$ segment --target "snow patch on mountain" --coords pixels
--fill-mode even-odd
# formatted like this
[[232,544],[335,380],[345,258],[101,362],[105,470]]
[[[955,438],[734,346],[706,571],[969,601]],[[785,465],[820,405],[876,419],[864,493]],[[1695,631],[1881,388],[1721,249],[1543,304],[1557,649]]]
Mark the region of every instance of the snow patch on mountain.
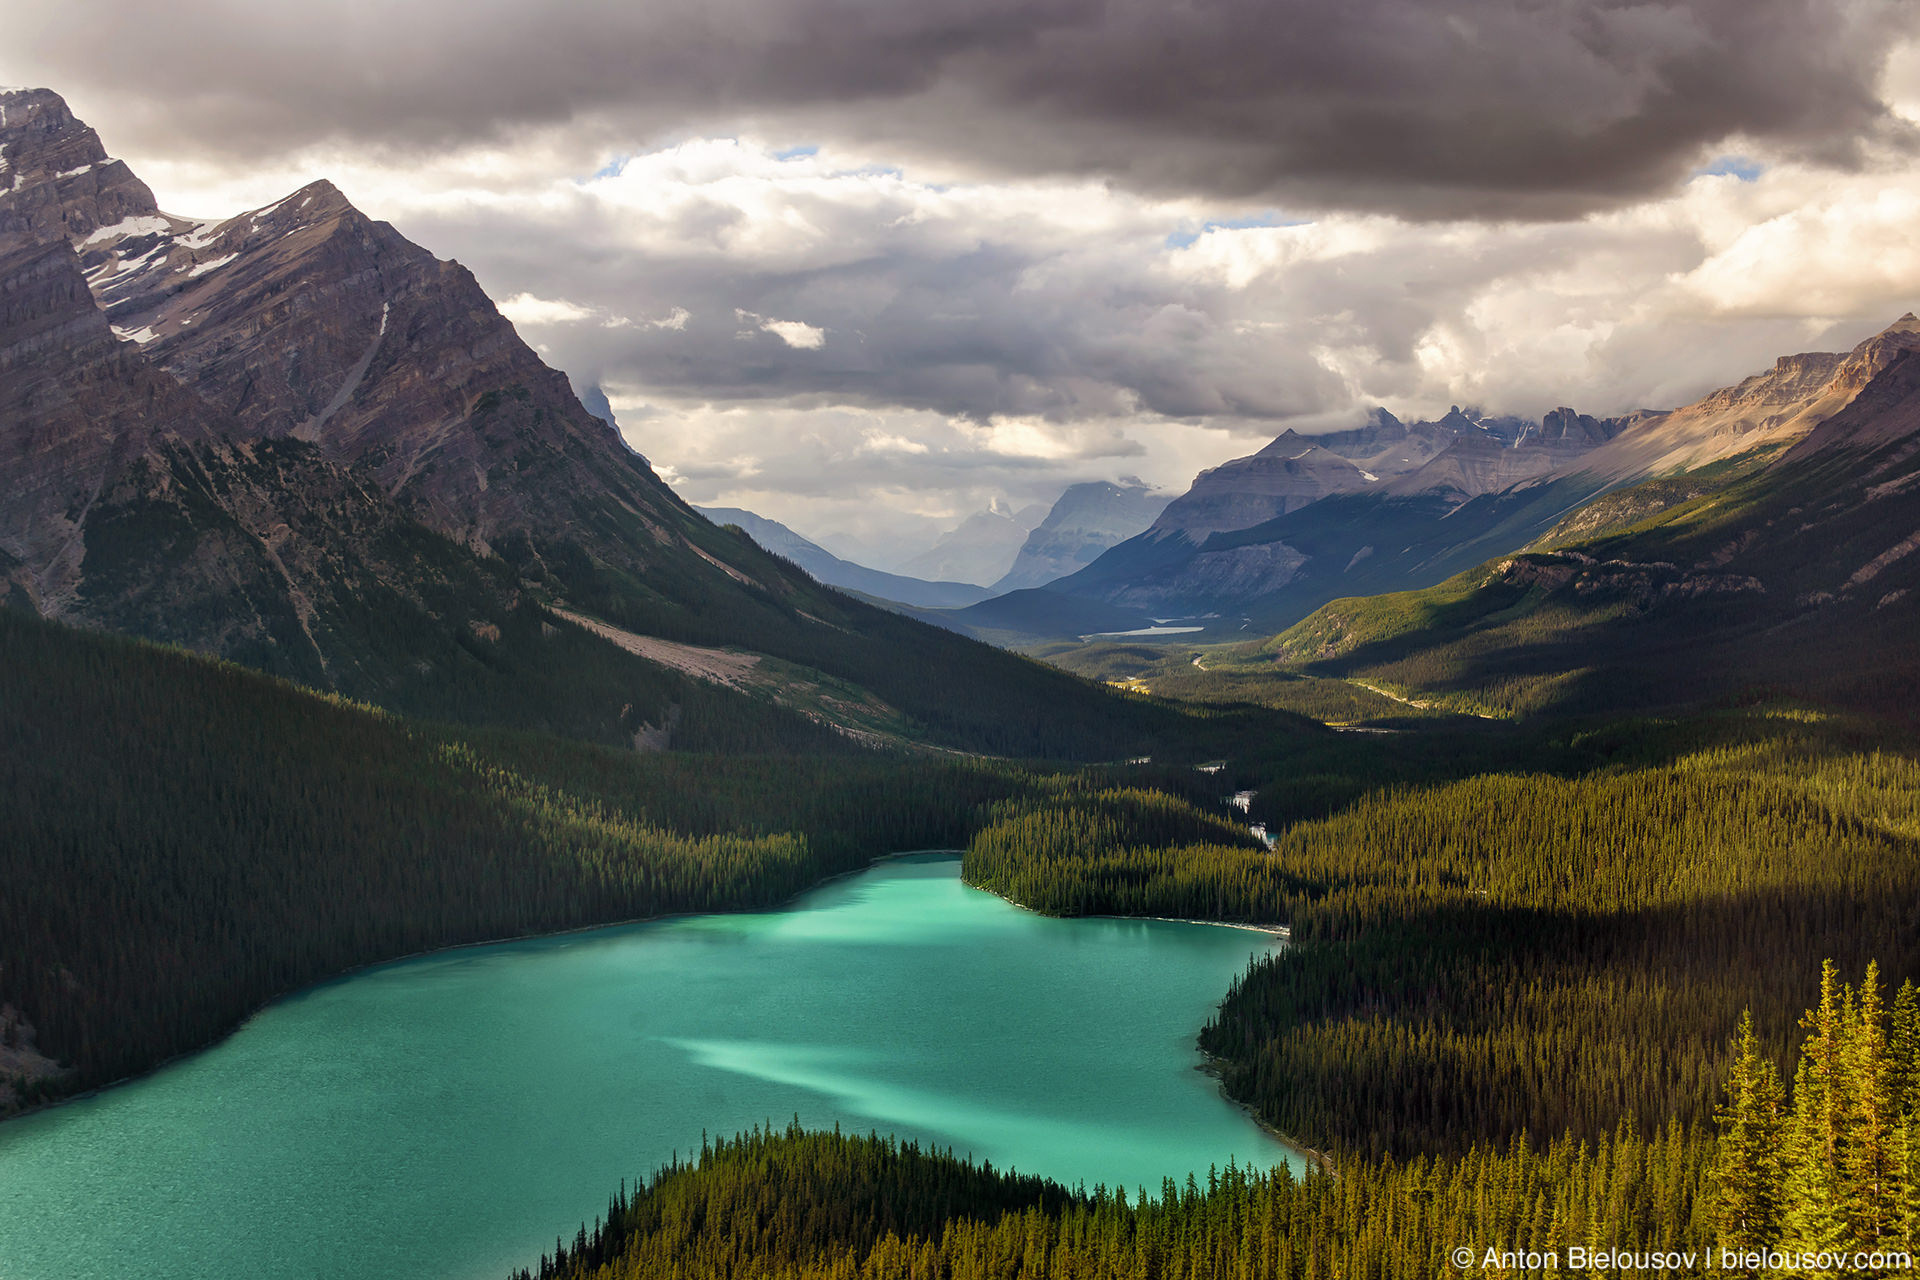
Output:
[[130,217],[111,225],[98,228],[82,242],[83,247],[141,235],[171,233],[172,222],[164,216],[145,215]]
[[[234,261],[240,255],[236,251],[220,258],[196,265],[188,273],[188,279],[197,278],[216,270]],[[382,326],[383,332],[385,319],[383,311]]]

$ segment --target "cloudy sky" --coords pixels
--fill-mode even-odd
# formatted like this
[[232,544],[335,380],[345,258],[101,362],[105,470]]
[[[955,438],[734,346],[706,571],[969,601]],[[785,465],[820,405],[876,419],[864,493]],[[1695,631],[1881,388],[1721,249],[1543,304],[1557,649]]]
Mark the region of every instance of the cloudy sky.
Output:
[[694,502],[747,506],[884,567],[997,497],[1023,507],[1076,480],[1137,475],[1170,487],[1287,429],[1333,429],[1378,403],[1415,417],[1458,403],[1531,416],[1563,403],[1597,414],[1682,403],[1796,350],[1843,348],[1920,304],[1920,9],[1906,0],[420,0],[70,2],[8,14],[0,82],[56,88],[175,212],[210,217],[262,205],[320,175],[436,253],[465,262],[550,362],[607,390],[629,438]]

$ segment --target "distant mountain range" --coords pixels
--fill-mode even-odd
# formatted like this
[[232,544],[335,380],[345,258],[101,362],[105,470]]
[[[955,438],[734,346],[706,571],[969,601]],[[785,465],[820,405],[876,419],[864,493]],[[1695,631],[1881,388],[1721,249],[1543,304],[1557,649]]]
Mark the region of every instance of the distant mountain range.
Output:
[[1086,482],[1068,487],[1036,527],[1030,531],[1007,572],[992,586],[995,593],[1042,586],[1088,565],[1107,549],[1145,529],[1160,515],[1174,495],[1156,491],[1138,479],[1126,478],[1119,482]]
[[1920,649],[1912,642],[1920,613],[1920,326],[1911,313],[1847,353],[1802,354],[1686,408],[1636,424],[1584,460],[1600,474],[1652,470],[1656,475],[1583,504],[1541,537],[1423,591],[1331,601],[1270,643],[1273,655],[1312,672],[1365,681],[1419,700],[1482,714],[1604,711],[1681,704],[1767,690],[1808,693],[1884,715],[1920,717]]
[[1025,754],[1110,754],[1157,716],[1088,684],[837,594],[690,509],[518,336],[469,274],[364,215],[324,180],[233,218],[199,221],[172,216],[54,92],[0,91],[0,466],[0,599],[50,619],[179,644],[400,711],[558,731],[621,744],[816,749],[822,741],[918,743]]
[[1640,418],[1597,419],[1563,407],[1536,422],[1477,417],[1455,407],[1439,420],[1405,424],[1381,408],[1359,429],[1308,438],[1289,430],[1261,451],[1202,473],[1146,532],[1111,549],[1086,568],[1051,585],[1049,591],[1136,610],[1144,617],[1211,617],[1216,629],[1284,625],[1336,595],[1424,584],[1496,550],[1521,544],[1606,484],[1602,477],[1581,471],[1581,462]]
[[[1053,577],[1009,575],[995,599],[924,617],[1001,643],[1145,628],[1173,619],[1217,631],[1283,625],[1344,590],[1391,589],[1437,580],[1446,571],[1529,536],[1596,490],[1591,485],[1555,486],[1559,472],[1618,433],[1636,418],[1598,419],[1560,408],[1538,423],[1454,408],[1440,420],[1405,423],[1381,408],[1355,429],[1313,436],[1288,430],[1257,452],[1203,471],[1183,495],[1151,500],[1160,509],[1140,533],[1083,548],[1089,559]],[[1131,495],[1134,519],[1148,510],[1143,490]]]
[[1004,643],[1144,627],[1159,620],[1182,620],[1215,636],[1284,628],[1335,598],[1421,589],[1497,554],[1525,547],[1600,495],[1653,476],[1696,470],[1790,443],[1852,400],[1877,352],[1905,341],[1898,324],[1851,355],[1816,353],[1782,357],[1773,368],[1679,410],[1599,418],[1562,407],[1536,422],[1454,409],[1436,421],[1405,423],[1379,408],[1357,429],[1316,436],[1287,431],[1260,451],[1204,471],[1143,532],[1108,549],[1087,566],[1029,591],[953,610],[943,622]]
[[[1118,483],[1097,481],[1071,485],[1024,537],[1009,569],[990,587],[955,581],[934,581],[880,571],[845,560],[780,523],[739,508],[696,508],[716,523],[737,525],[764,548],[797,564],[821,582],[883,601],[932,610],[961,608],[1007,592],[1042,585],[1085,566],[1106,549],[1147,527],[1172,497],[1130,477]],[[1040,509],[1034,506],[1016,514],[1000,507],[977,515],[944,534],[934,548],[913,561],[990,567],[1005,554],[1010,532]]]
[[990,586],[1008,573],[1032,531],[1043,521],[1049,511],[1044,505],[1031,505],[1017,511],[997,500],[989,510],[976,513],[939,538],[933,546],[899,566],[902,573],[927,580],[944,580]]
[[717,525],[736,525],[763,548],[798,565],[819,582],[883,600],[928,608],[954,608],[974,603],[992,594],[988,588],[964,582],[934,582],[876,570],[842,559],[780,523],[740,508],[696,507]]

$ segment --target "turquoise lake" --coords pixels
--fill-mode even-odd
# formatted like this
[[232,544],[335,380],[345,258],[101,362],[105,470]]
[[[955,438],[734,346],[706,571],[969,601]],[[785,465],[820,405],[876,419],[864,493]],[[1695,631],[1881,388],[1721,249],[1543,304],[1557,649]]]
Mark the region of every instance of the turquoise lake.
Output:
[[363,971],[277,1001],[216,1047],[102,1094],[0,1125],[0,1280],[276,1280],[315,1277],[499,1280],[604,1210],[610,1192],[702,1141],[770,1122],[891,1133],[1066,1182],[1150,1187],[1228,1162],[1266,1166],[1290,1158],[1200,1072],[1195,1037],[1233,979],[1275,943],[1255,931],[1165,922],[1043,919],[960,883],[956,856],[916,854],[823,886],[778,912],[681,918],[439,953]]

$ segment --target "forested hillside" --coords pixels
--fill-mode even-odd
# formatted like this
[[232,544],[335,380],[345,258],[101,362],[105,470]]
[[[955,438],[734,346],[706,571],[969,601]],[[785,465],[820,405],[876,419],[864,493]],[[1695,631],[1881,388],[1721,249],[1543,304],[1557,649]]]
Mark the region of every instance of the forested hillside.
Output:
[[667,913],[770,905],[885,851],[964,843],[980,803],[1022,791],[1035,777],[1017,765],[959,758],[638,755],[544,736],[432,726],[306,691],[230,665],[0,613],[0,794],[6,795],[7,834],[0,847],[0,997],[37,1030],[38,1048],[73,1070],[24,1089],[40,1097],[100,1083],[202,1045],[274,994],[352,966],[435,947]]
[[[1035,795],[1006,805],[973,839],[964,867],[968,879],[1050,912],[1196,916],[1289,923],[1293,943],[1239,982],[1201,1042],[1224,1061],[1226,1085],[1278,1129],[1317,1147],[1408,1157],[1503,1142],[1521,1131],[1596,1140],[1627,1117],[1644,1133],[1672,1120],[1698,1126],[1710,1117],[1736,1019],[1751,1007],[1765,1052],[1784,1063],[1796,1037],[1790,1011],[1811,1000],[1810,977],[1829,956],[1854,972],[1875,958],[1895,977],[1920,976],[1920,761],[1889,731],[1809,713],[1753,712],[1671,724],[1644,722],[1561,732],[1557,745],[1512,741],[1506,765],[1462,751],[1457,778],[1408,781],[1342,797],[1352,778],[1280,776],[1252,805],[1285,826],[1269,855],[1189,818],[1185,829],[1139,820],[1148,807],[1120,796]],[[1408,774],[1434,765],[1409,756],[1396,765]]]
[[1515,1138],[1455,1154],[1396,1161],[1341,1154],[1310,1165],[1305,1175],[1230,1167],[1155,1188],[1066,1189],[875,1137],[761,1132],[704,1146],[696,1163],[666,1167],[645,1185],[614,1195],[604,1221],[514,1280],[636,1280],[640,1277],[914,1277],[929,1280],[1079,1280],[1303,1280],[1307,1277],[1600,1274],[1905,1274],[1920,1246],[1920,1085],[1920,996],[1904,984],[1889,1008],[1872,968],[1855,990],[1826,965],[1789,1094],[1743,1022],[1713,1122],[1640,1133],[1627,1121],[1591,1140]]
[[1771,447],[1686,476],[1659,478],[1609,496],[1576,513],[1537,545],[1494,559],[1424,591],[1334,601],[1267,643],[1264,655],[1294,673],[1359,679],[1453,710],[1502,715],[1617,714],[1633,709],[1687,707],[1770,689],[1911,720],[1920,673],[1911,639],[1920,580],[1913,555],[1919,518],[1920,352],[1903,350],[1887,359],[1853,401],[1789,448]]

